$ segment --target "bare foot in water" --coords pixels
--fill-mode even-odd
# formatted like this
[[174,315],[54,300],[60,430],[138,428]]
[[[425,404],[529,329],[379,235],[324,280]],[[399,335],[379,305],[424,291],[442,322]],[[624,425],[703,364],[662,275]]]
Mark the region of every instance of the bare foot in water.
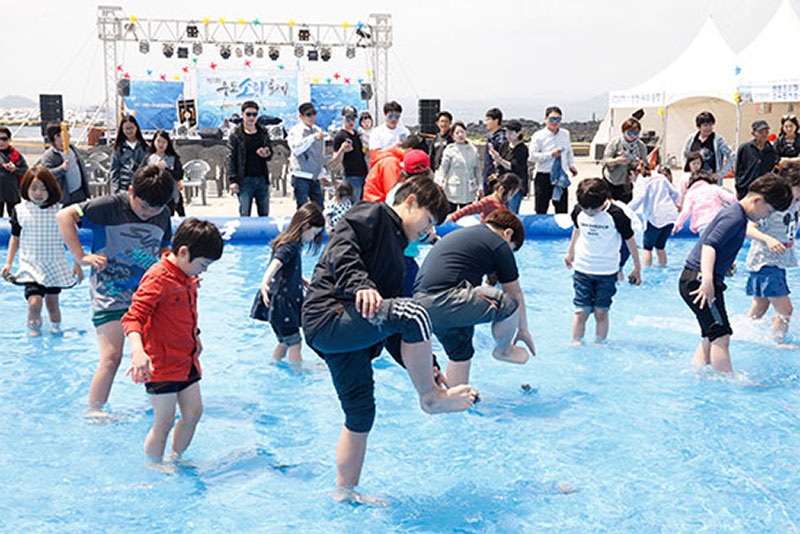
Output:
[[523,364],[527,362],[529,357],[529,353],[525,348],[514,346],[513,345],[505,349],[494,348],[493,353],[493,357],[498,360],[510,363]]
[[435,389],[421,398],[420,403],[424,412],[431,414],[464,411],[471,407],[479,398],[479,394],[477,390],[465,384],[445,390]]
[[333,492],[332,495],[333,499],[339,502],[372,506],[384,508],[388,506],[388,500],[379,497],[367,495],[356,491],[351,487],[342,487]]

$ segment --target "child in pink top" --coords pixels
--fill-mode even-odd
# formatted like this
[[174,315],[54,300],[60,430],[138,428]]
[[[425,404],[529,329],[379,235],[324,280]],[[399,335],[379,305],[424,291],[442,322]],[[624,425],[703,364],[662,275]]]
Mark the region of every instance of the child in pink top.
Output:
[[703,161],[700,152],[689,152],[686,156],[686,161],[683,173],[679,181],[679,197],[677,203],[678,210],[682,209],[684,199],[689,187],[689,183],[693,174],[702,169]]
[[723,207],[736,202],[735,194],[717,185],[717,180],[705,171],[697,171],[692,175],[680,215],[673,229],[673,234],[679,231],[685,223],[686,219],[691,216],[690,227],[692,232],[700,234]]

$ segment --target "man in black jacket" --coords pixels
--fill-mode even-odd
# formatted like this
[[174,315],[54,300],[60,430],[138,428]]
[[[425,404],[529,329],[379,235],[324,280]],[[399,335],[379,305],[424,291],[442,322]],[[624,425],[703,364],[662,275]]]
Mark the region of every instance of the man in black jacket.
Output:
[[388,347],[393,357],[405,367],[418,393],[421,409],[430,414],[466,410],[477,399],[477,392],[466,384],[448,389],[446,380],[434,365],[431,349],[431,324],[426,310],[412,299],[402,298],[404,271],[403,252],[408,243],[429,233],[434,223],[440,223],[447,213],[448,203],[443,191],[431,179],[418,178],[407,181],[398,191],[392,208],[383,203],[360,203],[351,209],[338,224],[317,265],[303,308],[303,326],[306,342],[326,361],[345,416],[345,424],[340,436],[337,451],[337,484],[345,498],[361,499],[352,489],[358,484],[365,454],[367,437],[375,417],[374,387],[371,360],[379,355],[386,341],[390,346],[399,337],[399,352]]
[[259,105],[253,101],[248,101],[242,104],[242,113],[244,117],[242,123],[231,132],[228,139],[227,173],[230,184],[231,194],[238,195],[240,216],[250,216],[253,200],[255,200],[259,216],[268,216],[270,191],[267,161],[272,158],[271,142],[267,131],[257,124]]
[[773,170],[779,159],[777,152],[769,140],[769,124],[764,120],[757,120],[752,123],[752,130],[753,140],[742,144],[737,151],[735,167],[735,186],[738,199],[742,200],[747,193],[749,185],[756,179]]

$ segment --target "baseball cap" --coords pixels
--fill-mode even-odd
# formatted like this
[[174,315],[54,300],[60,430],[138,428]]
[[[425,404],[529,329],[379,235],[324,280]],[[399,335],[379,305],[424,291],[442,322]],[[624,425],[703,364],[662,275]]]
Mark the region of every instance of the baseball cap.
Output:
[[752,132],[756,132],[761,130],[764,129],[769,129],[769,125],[767,121],[766,121],[762,119],[761,120],[757,120],[752,123]]
[[358,114],[357,109],[353,106],[344,106],[341,112],[341,116],[348,118],[357,118]]
[[419,173],[430,169],[430,160],[428,154],[421,150],[417,149],[412,149],[405,153],[403,160],[403,168],[406,173],[411,174]]

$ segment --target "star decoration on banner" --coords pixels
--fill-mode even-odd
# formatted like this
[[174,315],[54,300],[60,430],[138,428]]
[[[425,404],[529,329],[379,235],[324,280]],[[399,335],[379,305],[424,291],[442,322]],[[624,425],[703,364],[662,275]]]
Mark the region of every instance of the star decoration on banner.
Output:
[[260,21],[259,19],[255,19],[251,22],[255,25],[260,25]]
[[363,78],[358,78],[358,80],[357,80],[359,84],[363,82]]
[[136,22],[138,19],[135,15],[131,15],[130,17],[130,21],[132,22]]
[[313,81],[313,83],[318,84],[319,82],[319,78],[314,78]]
[[123,74],[123,78],[129,79],[130,78],[130,74],[126,72]]
[[367,76],[370,77],[372,76],[372,71],[367,71]]
[[182,70],[184,73],[188,73],[189,69],[189,67],[188,66],[184,66],[182,69]]
[[251,61],[246,59],[244,63],[246,67],[251,67]]
[[174,78],[175,81],[180,81],[180,77],[179,75],[175,75]]
[[151,76],[153,72],[153,71],[149,69],[146,71],[147,75],[147,76]]
[[295,25],[295,21],[294,20],[290,20],[289,22],[288,20],[288,25],[291,27]]
[[279,67],[277,67],[281,70],[284,70],[285,68],[285,66],[283,65],[279,65]]
[[346,84],[350,84],[350,78],[344,78],[344,83]]
[[212,62],[211,61],[210,68],[212,69],[216,69],[217,65],[216,63]]
[[122,71],[123,69],[122,65],[117,65],[117,71]]
[[196,57],[192,59],[193,63],[195,63],[196,64],[198,60],[198,57],[197,59]]
[[326,81],[329,85],[330,84],[332,80],[331,78],[327,78]]
[[161,81],[166,81],[166,76],[165,74],[161,74],[160,77]]
[[347,22],[345,22],[344,21],[343,26],[345,29],[349,27],[351,25]]
[[341,76],[340,76],[338,72],[333,75],[333,78],[338,81]]
[[364,25],[363,22],[359,21],[358,20],[357,27],[358,29],[362,29]]
[[238,21],[238,22],[240,25],[244,25],[245,23],[244,19],[240,18]]
[[221,18],[220,17],[219,22],[224,25],[225,23],[226,18],[225,20],[225,18]]
[[207,17],[206,17],[203,19],[203,23],[207,25],[208,24],[210,23],[210,19]]

